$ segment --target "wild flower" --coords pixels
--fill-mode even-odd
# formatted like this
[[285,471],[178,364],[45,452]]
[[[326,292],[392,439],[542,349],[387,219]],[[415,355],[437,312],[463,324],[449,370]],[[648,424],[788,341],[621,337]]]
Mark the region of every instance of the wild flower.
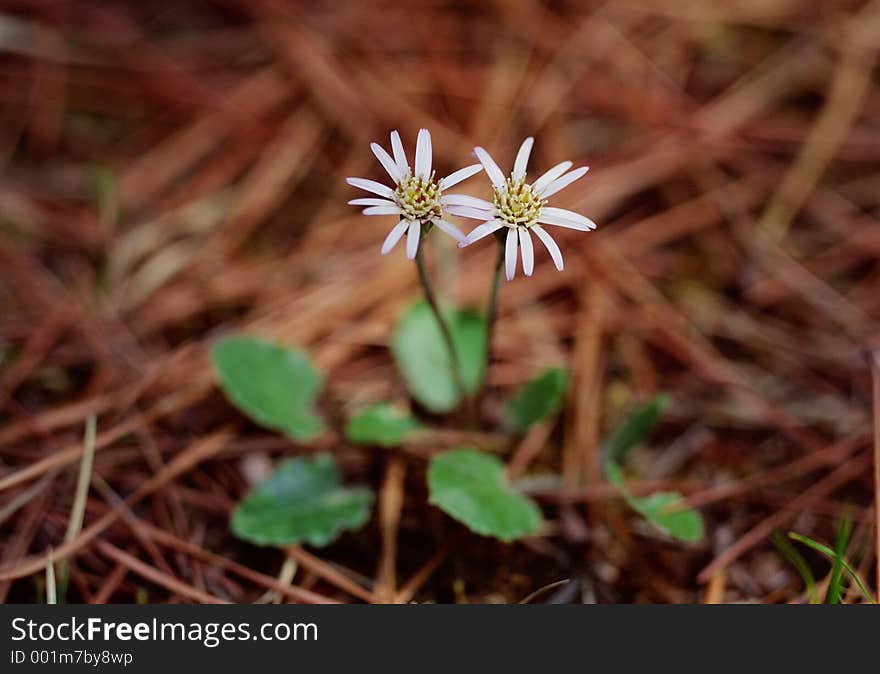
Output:
[[363,215],[395,215],[401,218],[385,239],[381,249],[383,255],[389,253],[406,233],[406,255],[413,260],[418,252],[420,237],[434,225],[460,242],[466,238],[456,226],[444,219],[447,204],[454,203],[458,195],[444,195],[443,191],[482,171],[482,164],[476,164],[460,169],[437,181],[432,167],[432,141],[428,129],[421,129],[418,134],[414,162],[414,171],[410,166],[398,132],[393,130],[390,135],[393,157],[377,143],[371,143],[371,149],[394,183],[394,188],[366,178],[350,177],[346,179],[349,184],[382,197],[359,198],[348,201],[350,205],[364,206]]
[[453,215],[485,221],[469,233],[458,245],[464,247],[503,228],[508,228],[505,241],[505,270],[507,281],[514,279],[517,260],[517,250],[521,250],[523,272],[530,277],[534,268],[534,253],[531,233],[535,234],[547,249],[557,269],[563,270],[563,258],[558,245],[542,225],[551,225],[583,231],[595,229],[595,222],[573,211],[549,206],[548,198],[585,175],[589,167],[582,167],[569,171],[573,162],[564,161],[551,168],[532,183],[526,182],[526,169],[534,140],[530,136],[522,144],[518,152],[510,176],[506,177],[486,150],[479,146],[474,148],[474,154],[481,163],[493,185],[494,194],[492,203],[473,197],[460,195],[447,197],[447,212]]

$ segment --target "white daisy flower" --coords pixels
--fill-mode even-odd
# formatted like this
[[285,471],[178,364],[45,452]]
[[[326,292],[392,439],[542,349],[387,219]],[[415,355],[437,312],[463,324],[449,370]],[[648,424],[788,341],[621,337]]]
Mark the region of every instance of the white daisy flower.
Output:
[[390,133],[393,157],[377,143],[371,143],[371,149],[395,184],[393,188],[378,182],[362,178],[350,177],[346,179],[349,184],[382,197],[361,198],[348,201],[350,205],[366,206],[362,213],[366,215],[395,215],[401,218],[386,238],[380,251],[384,255],[389,253],[403,236],[407,233],[406,252],[408,258],[413,259],[417,253],[423,225],[436,226],[460,242],[464,241],[464,235],[456,226],[443,219],[445,201],[457,195],[442,196],[444,190],[474,175],[483,169],[482,164],[475,164],[458,170],[438,181],[432,169],[432,146],[430,132],[426,129],[419,129],[415,153],[415,171],[411,169],[397,130]]
[[535,234],[547,249],[557,269],[563,270],[563,259],[559,247],[542,225],[558,226],[583,231],[595,229],[596,223],[573,211],[548,206],[547,198],[587,174],[588,166],[569,171],[573,162],[565,161],[553,167],[532,183],[526,182],[526,167],[534,140],[530,136],[522,144],[517,154],[510,177],[506,178],[491,156],[481,147],[474,147],[474,153],[483,166],[493,185],[494,193],[493,203],[472,197],[450,195],[446,198],[447,210],[449,214],[485,221],[467,235],[459,245],[463,247],[506,227],[505,268],[507,281],[512,280],[515,274],[517,258],[517,249],[521,250],[523,271],[528,276],[533,275],[534,255],[531,233]]

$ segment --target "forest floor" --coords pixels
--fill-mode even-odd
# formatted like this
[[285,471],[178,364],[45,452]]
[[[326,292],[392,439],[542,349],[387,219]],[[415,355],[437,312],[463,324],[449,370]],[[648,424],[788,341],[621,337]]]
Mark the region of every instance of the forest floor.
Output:
[[[9,3],[0,18],[0,436],[0,601],[43,602],[48,559],[70,564],[69,602],[521,602],[806,602],[803,578],[772,541],[793,530],[832,546],[843,515],[854,521],[847,556],[876,593],[878,561],[874,421],[880,411],[880,89],[876,83],[880,12],[878,2],[501,2],[468,9],[441,3],[312,3],[228,0],[223,2]],[[331,421],[375,399],[406,402],[406,390],[387,347],[395,321],[420,292],[415,268],[399,249],[382,258],[385,218],[365,218],[345,202],[357,196],[345,176],[380,176],[368,144],[399,128],[410,149],[421,126],[433,133],[435,161],[443,170],[460,167],[478,142],[508,165],[522,137],[536,136],[533,164],[547,168],[566,158],[591,167],[591,173],[556,198],[599,224],[597,232],[562,232],[563,273],[540,250],[534,276],[504,283],[478,441],[534,480],[532,492],[548,520],[539,535],[508,544],[474,535],[426,502],[425,459],[474,435],[455,418],[398,451],[355,446],[334,425],[315,442],[296,443],[255,426],[233,408],[218,389],[208,352],[217,337],[240,331],[306,349],[325,375],[321,407]],[[266,549],[239,541],[229,530],[229,515],[256,475],[279,458],[317,451],[333,453],[348,480],[373,486],[379,501],[370,524],[324,548]],[[706,537],[694,545],[671,541],[629,511],[598,469],[602,440],[635,405],[662,391],[671,400],[662,422],[626,467],[634,491],[675,489],[706,518]],[[564,365],[572,374],[562,419],[514,440],[495,431],[503,398],[548,365]],[[494,253],[489,245],[457,250],[438,237],[432,268],[447,299],[484,309]],[[82,527],[70,527],[87,419],[97,418],[94,460]],[[802,553],[822,588],[831,564],[805,547]],[[854,586],[843,599],[862,601]]]

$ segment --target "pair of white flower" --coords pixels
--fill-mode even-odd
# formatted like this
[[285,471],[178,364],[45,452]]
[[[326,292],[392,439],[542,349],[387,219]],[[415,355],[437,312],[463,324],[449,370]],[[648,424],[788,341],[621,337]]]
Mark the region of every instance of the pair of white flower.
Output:
[[[464,247],[503,228],[508,228],[505,241],[505,267],[507,280],[514,278],[519,248],[524,273],[530,277],[534,267],[533,232],[547,249],[557,269],[564,269],[560,248],[542,225],[558,226],[583,231],[595,229],[596,225],[589,219],[572,211],[547,206],[547,198],[585,175],[588,167],[571,170],[572,162],[566,161],[553,167],[532,183],[526,183],[526,169],[534,138],[526,138],[518,151],[511,174],[506,178],[496,163],[482,147],[474,147],[474,154],[480,163],[463,168],[438,181],[432,169],[432,145],[428,129],[420,129],[415,154],[415,171],[411,170],[398,131],[391,131],[392,158],[378,143],[371,143],[372,151],[395,183],[395,188],[364,178],[346,178],[349,184],[382,197],[353,199],[348,204],[364,206],[364,215],[394,215],[400,218],[383,243],[381,251],[384,256],[407,234],[406,255],[411,259],[416,256],[423,227],[435,226],[456,239]],[[494,193],[492,202],[465,195],[442,193],[447,189],[476,174],[484,169],[492,183]],[[445,214],[478,220],[483,222],[466,236],[456,226],[444,219]]]

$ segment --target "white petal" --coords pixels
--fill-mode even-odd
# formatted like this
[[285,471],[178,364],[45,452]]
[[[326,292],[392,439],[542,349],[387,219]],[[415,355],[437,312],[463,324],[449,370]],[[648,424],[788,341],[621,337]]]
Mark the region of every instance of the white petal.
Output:
[[483,170],[483,166],[480,164],[474,164],[458,170],[447,176],[439,181],[439,188],[442,190],[447,189],[457,184]]
[[396,205],[393,201],[385,199],[375,198],[358,198],[347,201],[348,205],[369,206],[373,206]]
[[583,225],[590,229],[596,229],[596,225],[593,221],[578,213],[565,209],[546,206],[542,208],[542,215],[550,215],[576,223],[582,224]]
[[446,212],[455,216],[481,220],[492,220],[495,216],[494,211],[486,211],[466,206],[449,205],[445,208]]
[[371,149],[385,170],[396,183],[399,183],[404,174],[404,173],[384,148],[383,148],[375,142],[370,144]]
[[559,271],[563,271],[563,260],[561,252],[558,246],[555,242],[550,234],[540,226],[536,225],[531,228],[533,232],[537,235],[547,249],[556,267]]
[[349,177],[345,179],[348,184],[363,190],[385,197],[393,199],[394,193],[392,189],[387,186],[372,180],[361,178]]
[[517,232],[517,228],[510,228],[507,234],[505,252],[505,259],[506,277],[509,282],[514,278],[517,259],[517,243],[518,237]]
[[383,205],[379,205],[377,206],[371,206],[366,208],[362,211],[364,215],[370,216],[375,215],[399,215],[403,212],[398,206],[394,205],[387,206]]
[[493,185],[496,189],[500,189],[504,187],[506,182],[503,174],[498,166],[486,150],[478,146],[474,148],[474,154],[483,166]]
[[432,146],[430,132],[424,128],[419,130],[416,147],[415,156],[415,176],[426,178],[430,176],[432,163]]
[[585,175],[589,169],[588,167],[581,167],[570,172],[555,180],[538,192],[539,196],[543,198],[548,197],[554,194]]
[[525,176],[528,161],[534,141],[534,137],[530,137],[525,139],[518,152],[515,161],[512,176],[515,180],[519,180]]
[[538,219],[540,223],[563,227],[580,231],[589,231],[590,227],[579,222],[577,222],[552,214],[546,212],[546,207],[542,212]]
[[481,224],[471,231],[459,245],[461,247],[471,244],[493,233],[502,227],[505,224],[499,220],[495,220]]
[[398,131],[394,130],[390,135],[394,160],[403,173],[409,172],[409,164]]
[[433,220],[434,225],[457,240],[460,243],[464,241],[466,237],[456,226],[449,222],[441,219]]
[[418,250],[421,225],[420,221],[414,220],[409,224],[406,247],[406,254],[409,259],[414,259]]
[[490,202],[474,197],[468,195],[454,194],[450,194],[441,196],[441,204],[446,205],[467,206],[481,210],[492,211],[494,207]]
[[519,241],[521,250],[523,270],[526,276],[531,276],[534,268],[534,259],[533,244],[527,228],[523,227],[518,229],[519,233]]
[[393,249],[405,232],[409,225],[409,221],[405,220],[401,220],[390,232],[383,243],[380,254],[385,255]]
[[551,168],[535,181],[532,186],[535,191],[540,192],[547,185],[561,176],[573,165],[571,161],[564,161]]

